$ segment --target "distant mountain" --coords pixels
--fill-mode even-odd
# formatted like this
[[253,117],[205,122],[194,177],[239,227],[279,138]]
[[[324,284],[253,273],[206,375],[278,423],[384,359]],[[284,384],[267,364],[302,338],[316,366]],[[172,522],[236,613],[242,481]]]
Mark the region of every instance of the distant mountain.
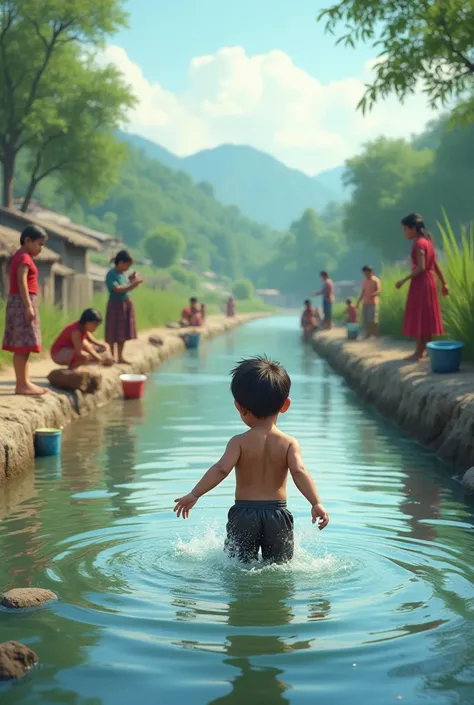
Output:
[[350,198],[350,189],[343,184],[343,175],[345,171],[345,166],[343,165],[331,169],[320,172],[313,177],[317,183],[323,186],[332,193],[336,202],[342,202]]
[[117,131],[117,136],[122,140],[132,145],[135,149],[142,150],[148,158],[160,160],[159,161],[163,164],[173,169],[182,169],[181,159],[167,150],[163,147],[138,135]]
[[212,185],[216,198],[225,204],[236,205],[246,216],[279,230],[287,229],[296,218],[300,217],[306,208],[313,208],[320,212],[329,202],[342,200],[340,195],[327,186],[299,171],[286,166],[273,157],[248,146],[230,145],[223,145],[213,149],[205,150],[184,158],[177,157],[155,143],[134,135],[122,134],[123,139],[140,149],[149,157],[157,159],[166,165],[186,172],[197,182],[207,181]]
[[183,160],[185,170],[196,180],[205,180],[213,185],[216,197],[225,203],[237,205],[245,214],[253,219],[278,229],[285,229],[309,207],[321,211],[333,197],[330,191],[316,181],[299,171],[289,168],[273,157],[248,146],[223,145],[214,149],[202,151]]

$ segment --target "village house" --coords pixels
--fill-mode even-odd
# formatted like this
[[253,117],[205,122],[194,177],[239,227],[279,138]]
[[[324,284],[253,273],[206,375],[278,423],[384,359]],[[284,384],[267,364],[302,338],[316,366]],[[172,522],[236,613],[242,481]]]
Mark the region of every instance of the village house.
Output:
[[17,248],[19,243],[19,235],[24,228],[31,224],[35,224],[44,228],[48,235],[47,249],[58,255],[59,259],[55,264],[58,276],[63,278],[63,283],[55,288],[54,302],[61,307],[71,310],[78,310],[87,306],[93,297],[93,283],[88,274],[90,250],[100,251],[101,247],[96,240],[76,232],[70,228],[45,219],[38,218],[30,214],[25,214],[15,209],[0,208],[0,225],[17,233]]

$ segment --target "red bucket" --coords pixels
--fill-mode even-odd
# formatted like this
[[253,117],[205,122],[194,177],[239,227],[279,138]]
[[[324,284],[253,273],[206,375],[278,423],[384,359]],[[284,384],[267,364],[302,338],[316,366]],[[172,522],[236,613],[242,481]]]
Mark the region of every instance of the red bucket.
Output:
[[119,376],[122,383],[123,393],[125,399],[140,399],[143,395],[145,383],[147,379],[146,375],[136,374],[123,374]]

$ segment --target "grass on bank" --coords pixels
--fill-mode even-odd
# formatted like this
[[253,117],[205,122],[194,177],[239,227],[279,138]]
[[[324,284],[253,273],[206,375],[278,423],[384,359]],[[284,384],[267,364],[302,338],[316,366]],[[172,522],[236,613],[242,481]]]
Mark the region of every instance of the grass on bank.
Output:
[[[135,309],[137,327],[139,331],[165,326],[169,321],[178,321],[181,310],[193,293],[179,284],[175,290],[169,291],[148,288],[144,286],[135,290],[132,295]],[[67,324],[78,318],[80,312],[72,312],[64,313],[53,307],[45,305],[40,305],[40,315],[42,335],[42,346],[45,353],[49,350],[56,337]],[[273,311],[271,307],[266,306],[260,298],[237,302],[237,312],[242,313]],[[198,292],[202,301],[206,303],[208,316],[219,313],[223,310],[223,303],[217,295]],[[91,306],[98,308],[105,317],[108,295],[104,292],[94,297]],[[0,297],[0,342],[3,338],[5,315],[5,303]],[[10,353],[0,350],[0,365],[10,365],[12,357]],[[99,338],[103,337],[105,329],[102,325],[97,334]]]
[[[450,293],[448,297],[441,297],[441,303],[445,332],[444,338],[464,342],[463,358],[474,362],[474,224],[461,228],[460,235],[456,235],[446,215],[444,215],[443,223],[437,223],[443,248],[440,262]],[[408,284],[400,290],[395,289],[395,283],[408,273],[398,268],[385,268],[382,273],[382,294],[380,298],[380,322],[381,334],[401,339],[401,334]]]

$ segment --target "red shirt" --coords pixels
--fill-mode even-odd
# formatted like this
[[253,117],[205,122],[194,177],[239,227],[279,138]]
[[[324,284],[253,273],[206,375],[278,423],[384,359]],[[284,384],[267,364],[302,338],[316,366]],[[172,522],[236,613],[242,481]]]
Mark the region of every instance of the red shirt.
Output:
[[348,317],[350,323],[354,323],[354,324],[358,322],[358,313],[356,308],[354,305],[350,305],[347,309]]
[[81,343],[87,336],[87,331],[82,332],[79,322],[74,322],[65,327],[54,342],[51,348],[51,355],[52,355],[58,352],[62,349],[74,349],[74,344],[72,338],[73,333],[77,331],[81,332]]
[[34,295],[38,295],[39,288],[38,285],[38,270],[31,256],[20,248],[15,254],[10,262],[9,275],[10,280],[9,287],[9,293],[19,295],[20,291],[18,279],[18,271],[21,266],[27,266],[28,270],[27,275],[27,286],[29,294]]
[[190,307],[186,307],[182,309],[181,316],[181,320],[189,323],[191,319],[192,313]]

